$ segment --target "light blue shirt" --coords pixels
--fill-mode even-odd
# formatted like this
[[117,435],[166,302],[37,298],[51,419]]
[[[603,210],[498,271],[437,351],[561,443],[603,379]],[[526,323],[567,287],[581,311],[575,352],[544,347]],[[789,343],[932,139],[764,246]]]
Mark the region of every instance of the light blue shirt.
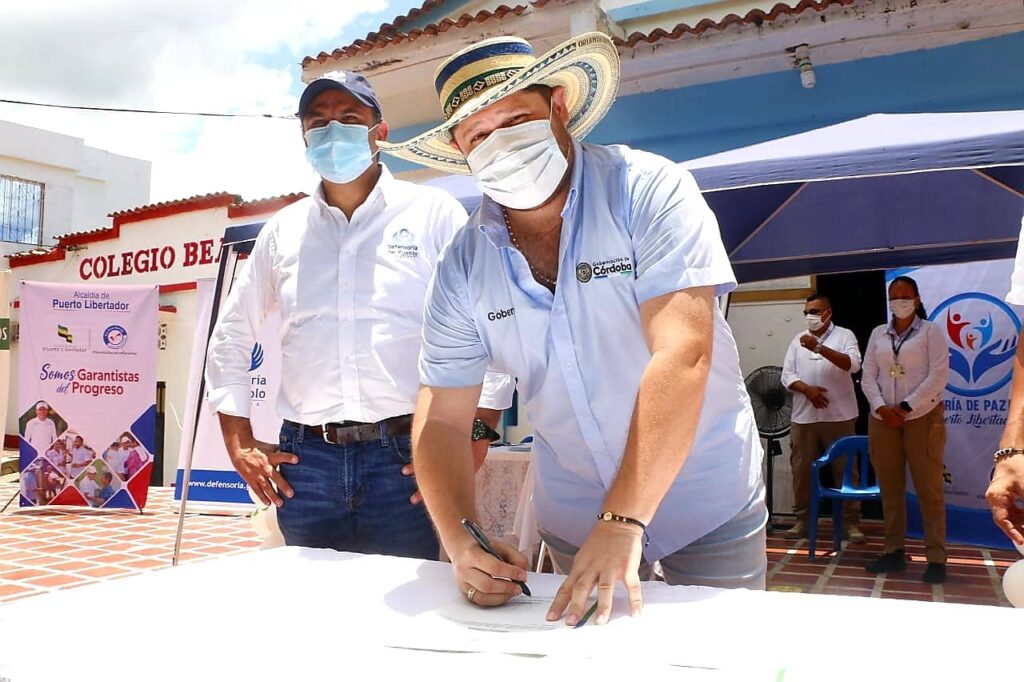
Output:
[[[657,296],[693,287],[713,286],[717,295],[730,291],[736,285],[715,218],[690,174],[664,158],[620,146],[608,147],[575,143],[576,160],[563,216],[558,284],[553,294],[534,280],[524,256],[511,246],[500,206],[486,198],[470,220],[470,227],[458,233],[440,260],[427,298],[420,366],[421,382],[438,388],[480,385],[487,367],[518,377],[518,388],[534,429],[534,501],[539,527],[579,547],[591,531],[622,460],[641,376],[651,357],[641,326],[638,305]],[[650,544],[644,554],[651,561],[674,552],[729,521],[758,493],[762,453],[732,334],[716,305],[712,362],[693,449],[649,526]],[[696,409],[698,405],[682,403],[678,410]]]

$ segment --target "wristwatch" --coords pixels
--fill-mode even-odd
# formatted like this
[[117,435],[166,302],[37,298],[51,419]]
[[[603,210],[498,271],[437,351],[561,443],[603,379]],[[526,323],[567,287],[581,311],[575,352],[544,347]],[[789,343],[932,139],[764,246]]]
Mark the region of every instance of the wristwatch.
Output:
[[819,339],[816,344],[815,349],[814,347],[813,352],[820,355],[823,347],[823,345],[820,339]]
[[997,463],[1003,460],[1016,455],[1024,455],[1024,449],[1008,447],[1004,448],[1001,448],[995,451],[993,455],[993,460]]
[[907,413],[911,413],[912,409],[909,403],[904,400],[899,403],[900,409]]
[[499,433],[490,427],[481,419],[477,418],[473,422],[471,434],[472,441],[488,440],[490,442],[499,441],[501,437]]

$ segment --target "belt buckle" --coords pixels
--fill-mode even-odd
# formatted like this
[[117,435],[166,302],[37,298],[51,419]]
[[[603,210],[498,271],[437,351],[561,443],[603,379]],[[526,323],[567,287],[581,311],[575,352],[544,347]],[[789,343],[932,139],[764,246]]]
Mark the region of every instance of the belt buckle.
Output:
[[338,443],[332,440],[329,435],[330,424],[325,424],[321,427],[322,431],[322,437],[325,443],[333,445],[337,445]]

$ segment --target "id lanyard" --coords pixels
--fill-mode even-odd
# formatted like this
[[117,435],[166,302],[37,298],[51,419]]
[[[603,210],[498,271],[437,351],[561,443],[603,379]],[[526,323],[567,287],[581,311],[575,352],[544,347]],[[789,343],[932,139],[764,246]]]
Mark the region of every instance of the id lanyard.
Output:
[[899,343],[896,342],[896,338],[890,334],[890,342],[893,354],[893,364],[890,369],[890,376],[894,379],[905,375],[905,370],[898,360],[899,354],[902,347],[905,343],[913,334],[915,330],[914,327],[910,327],[906,333],[900,337]]

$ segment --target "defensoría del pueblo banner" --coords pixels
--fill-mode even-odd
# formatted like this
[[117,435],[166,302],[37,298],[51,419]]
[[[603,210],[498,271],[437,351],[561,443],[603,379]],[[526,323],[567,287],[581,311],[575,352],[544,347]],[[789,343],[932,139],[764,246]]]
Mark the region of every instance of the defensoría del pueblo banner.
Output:
[[20,290],[21,326],[19,364],[20,506],[68,505],[138,509],[144,508],[153,464],[157,370],[158,290],[155,286],[94,286],[22,281]]

